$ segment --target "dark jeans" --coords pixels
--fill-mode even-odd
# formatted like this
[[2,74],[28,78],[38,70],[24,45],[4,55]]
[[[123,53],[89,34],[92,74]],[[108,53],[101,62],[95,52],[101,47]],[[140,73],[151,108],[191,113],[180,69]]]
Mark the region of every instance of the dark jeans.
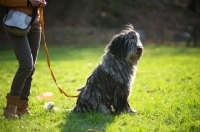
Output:
[[27,99],[27,101],[30,94],[30,92],[32,79],[32,75],[33,75],[35,70],[35,66],[39,49],[40,45],[41,37],[41,27],[39,23],[36,19],[32,25],[32,27],[29,33],[25,36],[17,36],[13,34],[9,33],[7,33],[9,39],[13,48],[15,55],[18,61],[19,65],[18,69],[13,79],[12,85],[11,86],[10,95],[16,96],[20,96],[20,99]]

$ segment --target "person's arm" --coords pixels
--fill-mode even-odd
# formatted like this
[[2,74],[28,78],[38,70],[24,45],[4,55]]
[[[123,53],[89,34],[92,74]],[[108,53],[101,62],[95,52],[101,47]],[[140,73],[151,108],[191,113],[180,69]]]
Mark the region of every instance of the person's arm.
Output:
[[29,3],[28,4],[28,0],[0,0],[0,4],[11,7],[22,6],[26,6],[27,7]]
[[38,6],[39,3],[43,3],[41,4],[45,3],[46,5],[46,1],[44,0],[0,0],[0,4],[11,7],[15,7],[19,6],[23,7],[23,6],[25,7],[30,6],[34,6],[32,7]]

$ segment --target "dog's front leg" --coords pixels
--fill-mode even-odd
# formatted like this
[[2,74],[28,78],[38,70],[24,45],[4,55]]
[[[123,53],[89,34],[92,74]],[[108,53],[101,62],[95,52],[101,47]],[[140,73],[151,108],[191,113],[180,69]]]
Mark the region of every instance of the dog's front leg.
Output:
[[128,100],[129,92],[130,94],[129,90],[127,91],[119,90],[119,89],[115,91],[114,96],[114,104],[113,106],[116,114],[125,113],[135,113],[136,111],[130,107],[130,105]]

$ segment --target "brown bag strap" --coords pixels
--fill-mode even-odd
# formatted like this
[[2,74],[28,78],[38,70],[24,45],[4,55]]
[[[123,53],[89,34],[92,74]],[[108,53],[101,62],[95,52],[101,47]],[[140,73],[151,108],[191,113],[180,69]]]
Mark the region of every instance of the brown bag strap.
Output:
[[46,56],[48,67],[50,71],[52,77],[60,92],[62,94],[66,96],[71,98],[78,97],[78,95],[75,96],[66,94],[63,89],[61,89],[58,85],[55,77],[53,72],[51,68],[49,55],[46,43],[45,35],[44,30],[44,26],[43,11],[43,7],[41,6],[39,6],[39,9],[40,17],[39,21],[41,25],[42,31],[42,36],[44,43],[44,47],[46,55]]

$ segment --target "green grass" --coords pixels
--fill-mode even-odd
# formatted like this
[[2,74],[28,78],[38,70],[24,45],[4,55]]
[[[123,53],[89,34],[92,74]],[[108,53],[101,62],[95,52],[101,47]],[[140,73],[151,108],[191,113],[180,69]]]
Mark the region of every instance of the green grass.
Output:
[[[29,117],[25,116],[18,120],[10,120],[6,119],[2,116],[0,116],[0,132],[24,132],[31,131],[66,132],[84,132],[89,129],[99,130],[103,132],[134,132],[132,131],[157,132],[185,131],[200,132],[200,49],[196,48],[171,47],[161,46],[145,46],[145,52],[138,66],[138,71],[130,98],[130,102],[133,108],[137,110],[137,113],[133,115],[128,114],[114,115],[104,115],[100,113],[96,113],[74,114],[64,111],[71,108],[76,104],[76,99],[70,99],[60,94],[50,75],[47,65],[43,48],[41,48],[38,59],[31,92],[30,101],[30,110],[33,115]],[[51,59],[51,64],[59,86],[64,89],[65,92],[72,95],[77,95],[76,89],[84,86],[87,78],[99,62],[104,51],[104,46],[91,46],[73,47],[65,46],[59,47],[48,47]],[[6,100],[5,95],[9,91],[13,76],[18,65],[16,61],[13,53],[10,48],[0,48],[0,104],[0,113],[4,113],[2,109],[5,105]],[[54,98],[50,100],[38,100],[37,97],[40,93],[48,91],[54,93]],[[60,108],[60,111],[46,111],[43,107],[44,103],[48,102],[53,101],[56,107]]]

